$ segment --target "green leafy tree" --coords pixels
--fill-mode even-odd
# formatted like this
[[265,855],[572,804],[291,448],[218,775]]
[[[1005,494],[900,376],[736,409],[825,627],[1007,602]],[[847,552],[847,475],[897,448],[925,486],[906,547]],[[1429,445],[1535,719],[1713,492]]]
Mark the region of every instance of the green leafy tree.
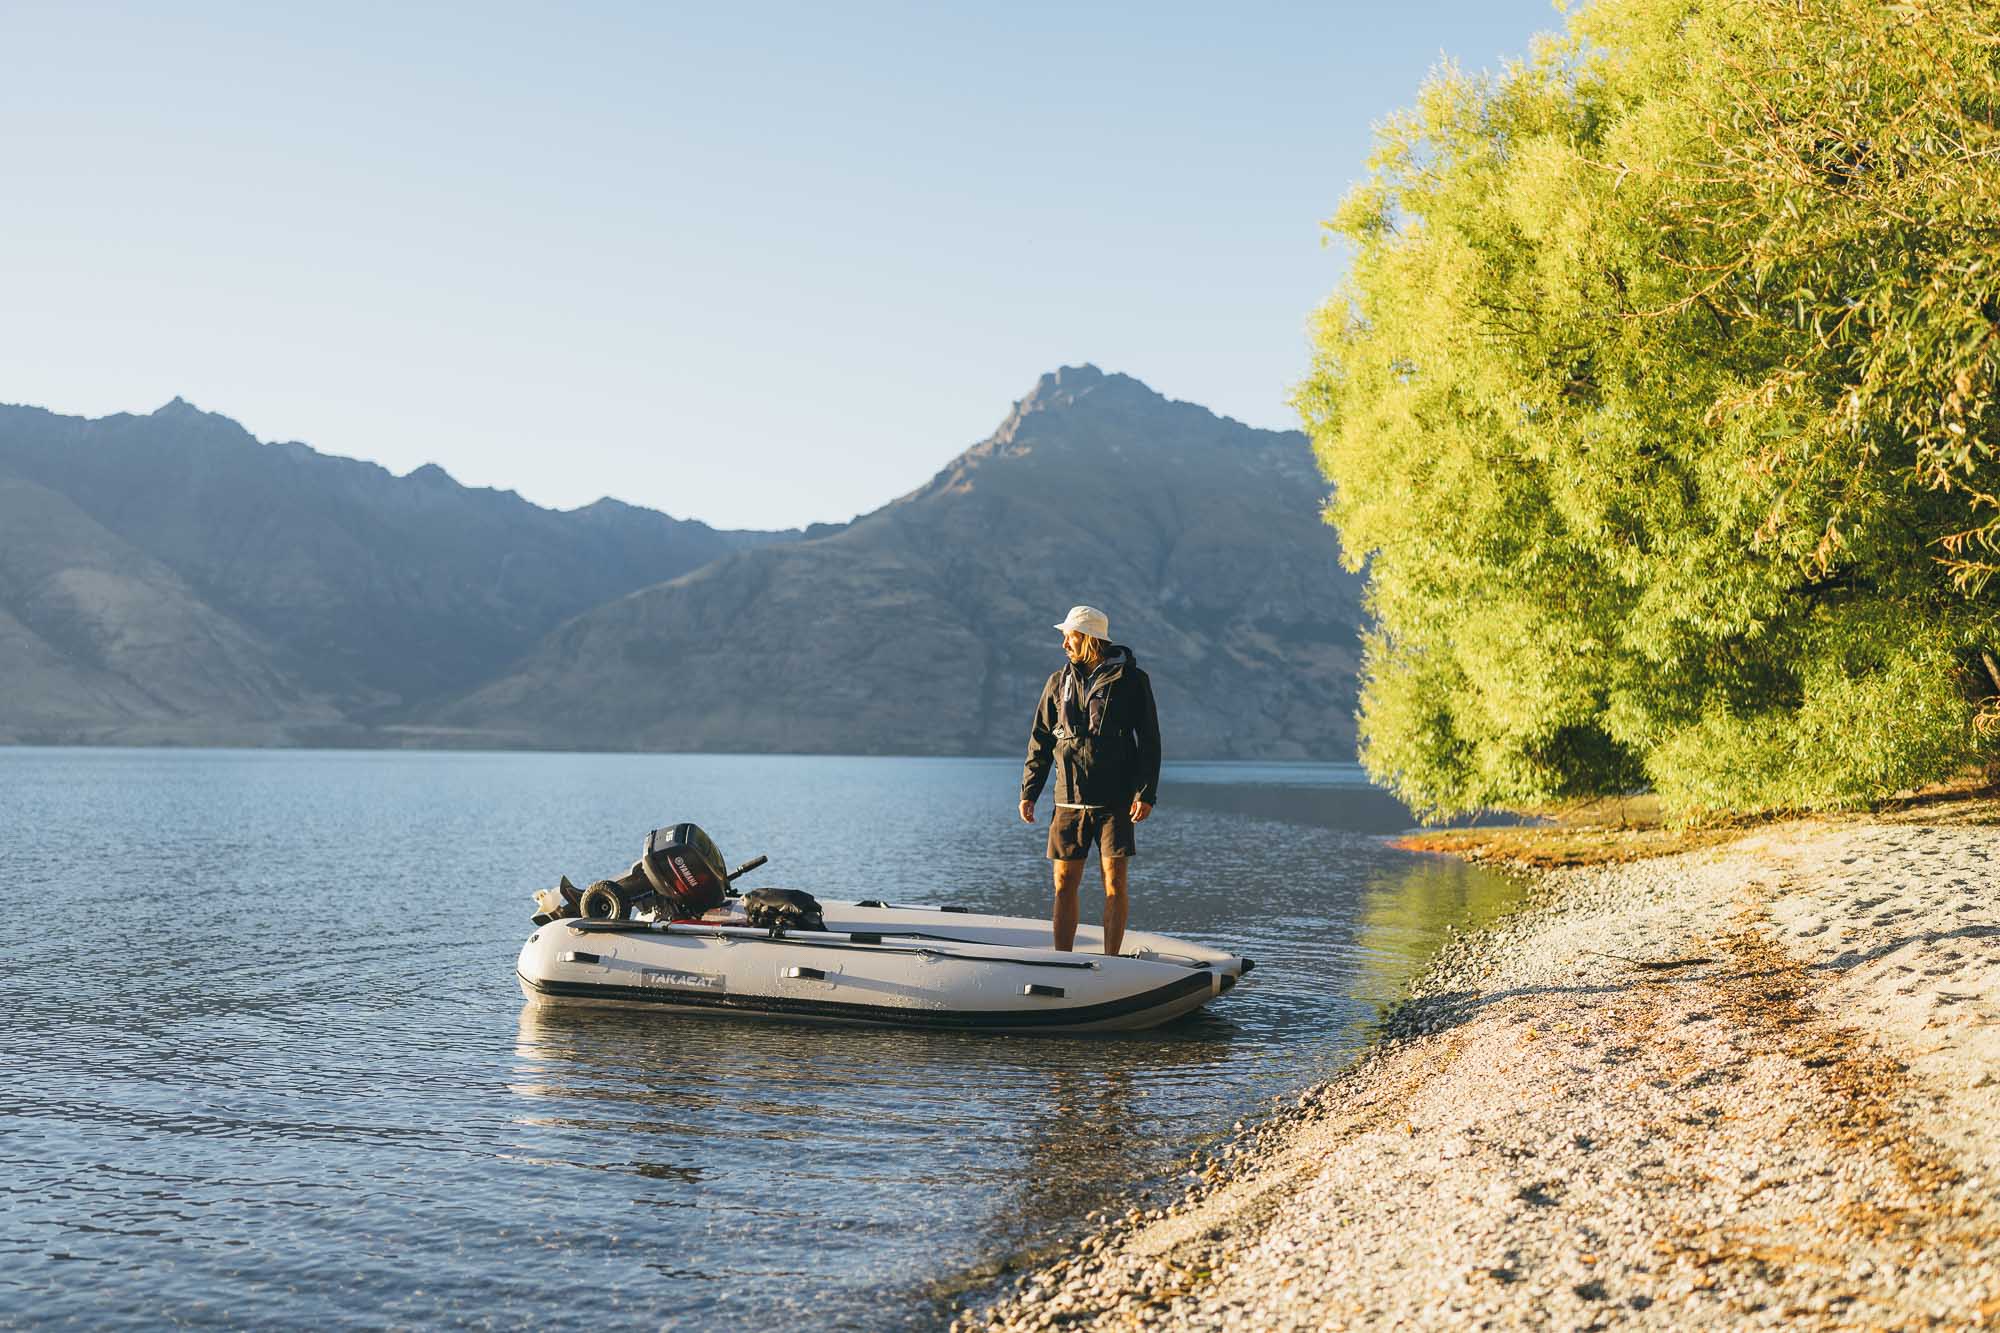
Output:
[[1366,645],[1360,734],[1369,771],[1429,814],[1548,803],[1651,786],[1673,812],[1841,806],[1991,763],[2000,726],[2000,406],[2000,111],[2000,9],[1987,0],[1598,0],[1498,76],[1443,69],[1381,133],[1369,172],[1328,225],[1354,247],[1349,278],[1314,321],[1315,366],[1295,397],[1334,490],[1328,508],[1351,568],[1368,568],[1374,625]]

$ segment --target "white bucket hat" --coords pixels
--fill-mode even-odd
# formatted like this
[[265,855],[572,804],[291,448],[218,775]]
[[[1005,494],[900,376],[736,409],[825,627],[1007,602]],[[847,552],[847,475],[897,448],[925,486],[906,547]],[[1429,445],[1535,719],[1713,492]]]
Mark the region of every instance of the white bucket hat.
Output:
[[1109,640],[1108,619],[1104,612],[1088,605],[1072,606],[1064,622],[1053,626],[1060,631],[1076,631],[1101,640]]

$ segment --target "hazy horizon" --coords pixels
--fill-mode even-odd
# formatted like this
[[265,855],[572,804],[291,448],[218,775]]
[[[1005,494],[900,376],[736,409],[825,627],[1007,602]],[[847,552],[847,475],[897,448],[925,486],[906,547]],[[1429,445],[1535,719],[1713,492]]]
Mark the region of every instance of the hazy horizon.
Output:
[[[260,446],[300,444],[322,455],[388,467],[380,460],[326,450],[310,440],[287,436],[265,436],[251,430],[246,423],[225,408],[193,401],[185,395],[175,394],[162,404],[140,409],[122,409],[100,414],[62,413],[44,404],[0,401],[0,407],[47,411],[91,421],[117,416],[150,417],[168,409],[176,400],[198,412],[228,419],[249,432]],[[474,482],[460,476],[437,459],[425,459],[402,469],[388,468],[399,479],[431,467],[441,468],[456,482],[468,488],[510,492],[541,508],[568,513],[607,500],[658,510],[674,518],[710,522],[699,515],[671,511],[622,495],[608,493],[567,505],[550,505],[502,480]],[[924,485],[963,452],[992,434],[991,428],[979,437],[951,447],[950,453],[941,454],[917,478],[897,490],[887,493],[840,517],[809,521],[840,526],[863,516]],[[997,428],[1013,404],[1021,400],[1034,386],[1033,382],[996,409],[992,428]],[[1045,375],[1059,371],[1093,367],[1109,377],[1125,373],[1085,362],[1067,366],[1049,368]],[[803,524],[749,526],[749,530],[782,531],[810,526]],[[1146,387],[1168,399],[1183,402],[1190,401],[1146,383]],[[746,530],[744,525],[709,524],[719,529]],[[1299,427],[1295,424],[1267,429],[1298,433]],[[1217,412],[1224,420],[1238,420]],[[1193,404],[1207,409],[1207,404]]]
[[914,486],[993,427],[1042,372],[1087,361],[1257,427],[1292,429],[1285,391],[1306,368],[1305,320],[1342,271],[1317,226],[1364,167],[1373,122],[1406,105],[1442,53],[1479,68],[1520,52],[1556,17],[1542,0],[1480,6],[1457,0],[1392,9],[1262,7],[1229,16],[1117,6],[949,13],[885,5],[849,15],[781,5],[694,16],[610,3],[558,15],[526,10],[273,11],[208,2],[166,17],[131,5],[86,5],[0,15],[10,68],[0,90],[11,191],[0,218],[13,317],[0,328],[1,397],[74,416],[150,411],[177,395],[272,439],[380,463],[399,475],[433,461],[458,479],[566,510],[608,496],[724,527],[781,528],[848,518]]

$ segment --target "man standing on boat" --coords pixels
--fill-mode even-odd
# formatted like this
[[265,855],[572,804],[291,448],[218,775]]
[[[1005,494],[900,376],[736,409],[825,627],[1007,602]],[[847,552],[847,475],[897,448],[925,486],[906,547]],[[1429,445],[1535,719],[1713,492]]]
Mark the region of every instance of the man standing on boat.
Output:
[[1161,755],[1157,716],[1149,680],[1127,647],[1109,642],[1107,615],[1093,607],[1078,604],[1056,628],[1062,632],[1067,663],[1050,676],[1034,712],[1018,809],[1023,822],[1034,823],[1034,806],[1054,767],[1055,785],[1047,854],[1055,870],[1054,947],[1067,952],[1073,948],[1079,913],[1079,891],[1090,847],[1097,846],[1106,898],[1103,920],[1104,954],[1119,954],[1128,914],[1128,868],[1135,851],[1134,825],[1148,818],[1156,798]]

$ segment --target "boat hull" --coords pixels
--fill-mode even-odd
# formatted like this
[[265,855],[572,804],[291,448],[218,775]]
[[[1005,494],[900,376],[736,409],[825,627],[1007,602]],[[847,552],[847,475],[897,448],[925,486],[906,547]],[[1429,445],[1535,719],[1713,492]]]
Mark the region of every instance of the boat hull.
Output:
[[[723,921],[652,923],[561,920],[540,927],[523,947],[516,969],[525,996],[533,1003],[651,1010],[664,1013],[754,1016],[813,1022],[1004,1032],[1083,1032],[1145,1029],[1181,1017],[1231,989],[1251,965],[1244,958],[1145,932],[1132,932],[1124,957],[1049,949],[1047,922],[918,908],[828,903],[824,932],[789,932],[780,937]],[[1096,942],[1080,931],[1079,946]]]

